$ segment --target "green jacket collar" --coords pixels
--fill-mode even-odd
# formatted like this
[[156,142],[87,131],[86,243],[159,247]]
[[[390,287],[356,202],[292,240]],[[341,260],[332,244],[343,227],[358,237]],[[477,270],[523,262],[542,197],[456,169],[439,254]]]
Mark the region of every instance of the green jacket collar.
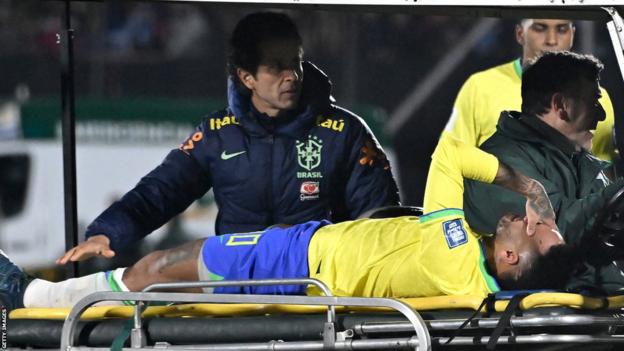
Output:
[[574,144],[567,139],[564,135],[544,122],[538,116],[524,114],[516,111],[503,111],[498,123],[497,130],[502,134],[512,139],[520,140],[539,143],[560,151],[569,157],[579,153],[576,149]]

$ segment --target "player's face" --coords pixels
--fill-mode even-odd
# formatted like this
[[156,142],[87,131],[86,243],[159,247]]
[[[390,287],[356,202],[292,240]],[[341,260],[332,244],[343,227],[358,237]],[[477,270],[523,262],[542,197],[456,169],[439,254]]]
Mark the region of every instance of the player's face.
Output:
[[529,250],[539,252],[540,255],[547,253],[552,246],[563,244],[564,240],[558,231],[545,224],[537,224],[534,234],[527,234],[527,222],[526,217],[510,214],[505,214],[499,221],[497,227],[497,236],[502,235],[518,244],[518,246]]
[[534,58],[543,52],[560,51],[570,50],[573,44],[574,35],[575,29],[572,22],[568,20],[548,19],[525,19],[521,24],[516,27],[516,38],[518,42],[523,48],[523,63]]
[[302,58],[303,50],[299,43],[292,41],[276,41],[264,44],[262,48],[262,58],[255,75],[245,74],[239,76],[245,85],[252,93],[252,102],[258,111],[265,113],[271,116],[276,116],[279,112],[296,108],[300,97],[303,78]]
[[599,101],[601,94],[598,82],[586,82],[579,87],[578,92],[578,96],[566,98],[565,111],[565,123],[561,124],[558,129],[563,134],[574,143],[581,147],[587,148],[591,146],[591,140],[593,136],[591,131],[596,129],[598,122],[605,119],[606,114]]

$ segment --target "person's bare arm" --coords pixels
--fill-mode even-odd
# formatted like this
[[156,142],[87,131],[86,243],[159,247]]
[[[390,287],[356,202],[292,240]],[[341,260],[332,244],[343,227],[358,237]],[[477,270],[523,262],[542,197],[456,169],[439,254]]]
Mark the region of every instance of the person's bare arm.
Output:
[[526,205],[526,212],[528,223],[527,228],[528,234],[533,234],[535,230],[535,225],[542,223],[550,226],[557,230],[555,214],[545,189],[540,182],[534,179],[530,178],[499,161],[499,168],[495,179],[493,183],[501,186],[525,196],[527,200]]

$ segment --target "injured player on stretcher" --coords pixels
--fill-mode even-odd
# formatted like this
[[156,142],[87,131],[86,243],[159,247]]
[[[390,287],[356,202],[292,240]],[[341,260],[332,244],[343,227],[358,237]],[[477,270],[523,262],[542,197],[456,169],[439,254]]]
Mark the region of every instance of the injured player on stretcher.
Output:
[[[555,223],[555,215],[543,187],[538,182],[515,171],[488,154],[472,146],[465,145],[449,136],[443,136],[434,154],[429,176],[445,180],[426,190],[426,196],[433,196],[441,208],[419,217],[402,217],[382,219],[363,219],[333,224],[326,221],[313,221],[291,226],[275,226],[259,232],[228,234],[194,241],[173,249],[151,252],[132,266],[57,282],[31,278],[4,255],[0,255],[0,302],[10,310],[22,307],[70,307],[86,295],[101,291],[139,291],[151,284],[180,281],[285,278],[316,278],[327,284],[336,296],[386,297],[415,297],[449,295],[472,295],[483,296],[501,290],[563,287],[574,265],[574,250],[564,243]],[[509,214],[500,218],[494,237],[480,236],[469,228],[462,210],[463,178],[496,184],[526,196],[526,214]],[[319,294],[318,289],[295,286],[207,287],[203,292],[218,293],[289,294]]]

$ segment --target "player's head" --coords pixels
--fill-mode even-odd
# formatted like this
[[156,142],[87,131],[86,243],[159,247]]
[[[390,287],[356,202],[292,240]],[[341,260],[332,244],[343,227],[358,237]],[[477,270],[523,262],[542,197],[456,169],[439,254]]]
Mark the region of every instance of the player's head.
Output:
[[559,51],[570,50],[573,44],[575,29],[573,22],[569,20],[561,19],[523,19],[516,25],[515,32],[517,42],[523,47],[523,53],[522,60],[523,64],[544,52]]
[[599,83],[600,73],[603,68],[602,62],[590,55],[582,55],[569,52],[548,52],[539,57],[525,69],[522,78],[522,113],[542,116],[553,111],[553,118],[546,122],[577,144],[582,145],[584,141],[591,140],[592,135],[589,131],[595,129],[598,122],[605,119],[606,114],[598,100],[601,96]]
[[303,54],[302,40],[295,25],[291,19],[284,14],[271,12],[259,12],[248,15],[238,22],[230,39],[228,57],[228,73],[233,77],[239,92],[245,95],[250,96],[255,107],[261,112],[274,116],[281,111],[296,108],[301,92],[301,84],[303,80],[302,58]]
[[555,289],[563,287],[570,275],[571,270],[575,267],[575,252],[569,245],[565,245],[562,237],[556,229],[544,224],[538,224],[533,234],[527,234],[527,222],[525,218],[515,215],[507,214],[500,219],[497,226],[496,235],[492,245],[492,250],[489,264],[495,272],[498,282],[504,290],[551,288]]

